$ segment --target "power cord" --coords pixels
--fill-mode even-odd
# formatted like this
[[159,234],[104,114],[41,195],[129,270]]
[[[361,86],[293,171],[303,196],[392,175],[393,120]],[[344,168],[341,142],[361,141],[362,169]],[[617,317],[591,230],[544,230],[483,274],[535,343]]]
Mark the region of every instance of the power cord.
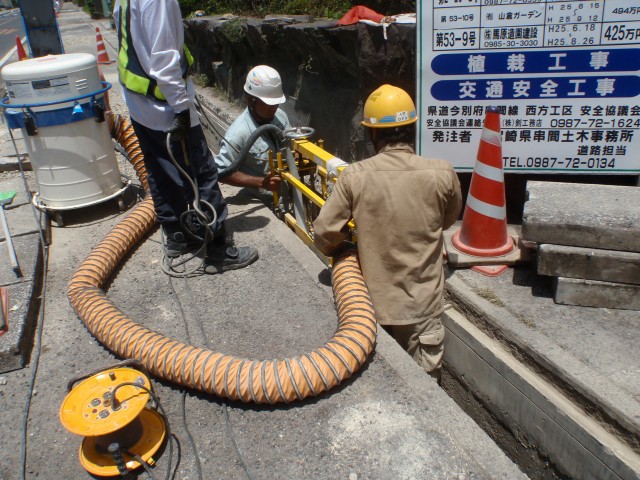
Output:
[[[173,443],[172,441],[173,435],[170,428],[168,417],[158,398],[153,391],[153,390],[145,386],[135,382],[123,382],[114,387],[110,394],[110,398],[111,404],[115,406],[117,402],[116,397],[116,393],[118,389],[124,386],[132,386],[143,390],[150,395],[160,412],[165,422],[166,430],[166,434],[169,446],[169,456],[165,480],[169,480],[171,477],[173,458]],[[154,478],[150,470],[144,461],[140,458],[140,464],[144,467],[147,474]],[[129,452],[125,451],[129,456],[135,456]]]
[[[184,259],[173,261],[163,251],[162,266],[163,272],[171,277],[183,278],[193,276],[201,269],[204,264],[204,255],[198,265],[182,272],[178,272],[178,267],[184,266],[193,259],[197,257],[205,250],[208,243],[212,240],[214,235],[213,228],[217,220],[217,213],[214,207],[208,202],[200,198],[200,194],[196,179],[192,178],[178,163],[173,154],[171,143],[171,134],[167,134],[166,141],[166,147],[171,161],[178,171],[185,179],[191,187],[194,195],[193,208],[182,213],[179,220],[182,227],[190,235],[197,240],[202,241],[202,245],[193,253],[186,255]],[[196,220],[204,229],[204,235],[201,237],[191,229],[188,217],[194,215],[195,212]],[[187,150],[185,141],[181,141],[180,143],[185,161],[190,164],[189,160],[189,154]],[[201,209],[203,205],[211,213],[211,217]],[[163,230],[163,244],[166,244],[166,237]]]
[[[181,414],[183,427],[186,433],[189,442],[194,453],[196,464],[196,468],[198,476],[198,479],[202,480],[203,477],[200,459],[195,441],[189,429],[186,417],[186,390],[181,388]],[[178,305],[185,329],[187,340],[189,344],[193,344],[189,330],[185,312],[172,280],[171,275],[169,278],[169,285],[173,294],[173,298],[177,300]]]
[[[244,456],[239,447],[236,441],[235,435],[232,427],[227,405],[223,401],[221,403],[225,417],[226,429],[238,457],[239,461],[248,480],[254,480],[245,461]],[[191,289],[188,282],[185,281],[185,285],[191,304],[196,311],[195,317],[205,348],[211,349],[205,333],[201,317],[197,311],[197,305]],[[195,443],[187,426],[185,409],[186,391],[183,391],[183,419],[184,427],[195,454],[196,458],[196,467],[198,471],[198,478],[202,480],[202,472],[200,462]],[[174,297],[177,301],[184,322],[187,340],[192,345],[193,343],[186,320],[186,315],[178,294],[170,277],[169,282]]]
[[196,106],[199,112],[204,117],[208,124],[215,132],[221,139],[225,137],[226,131],[221,129],[217,126],[223,127],[223,125],[216,125],[209,117],[204,109],[200,100],[201,96],[200,94],[195,94],[195,100]]
[[[22,428],[23,438],[21,446],[21,460],[22,464],[21,479],[26,479],[28,428],[28,422],[35,383],[38,370],[42,344],[42,338],[46,298],[48,262],[48,247],[44,232],[42,228],[42,212],[36,209],[32,202],[29,202],[36,223],[38,227],[39,241],[42,249],[43,261],[43,279],[40,309],[34,343],[34,355],[32,361],[33,367],[29,381],[28,393],[23,412],[23,424]],[[23,156],[20,154],[12,131],[9,128],[9,133],[14,147],[27,199],[31,197],[31,193],[22,162]]]

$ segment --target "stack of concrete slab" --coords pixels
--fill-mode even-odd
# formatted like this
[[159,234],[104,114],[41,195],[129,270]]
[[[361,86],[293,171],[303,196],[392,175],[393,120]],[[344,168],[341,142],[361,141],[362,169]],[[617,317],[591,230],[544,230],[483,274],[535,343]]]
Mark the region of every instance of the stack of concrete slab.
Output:
[[524,239],[539,244],[537,273],[554,277],[554,301],[561,304],[621,309],[640,310],[640,188],[634,187],[530,181],[527,185],[528,199],[524,207],[522,233]]

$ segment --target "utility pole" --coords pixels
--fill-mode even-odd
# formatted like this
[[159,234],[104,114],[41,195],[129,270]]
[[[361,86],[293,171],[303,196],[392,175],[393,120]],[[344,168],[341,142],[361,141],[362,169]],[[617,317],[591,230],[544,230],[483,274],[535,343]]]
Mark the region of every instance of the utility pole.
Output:
[[54,8],[53,0],[19,0],[19,6],[25,28],[27,42],[32,57],[40,57],[49,54],[62,54],[64,51]]

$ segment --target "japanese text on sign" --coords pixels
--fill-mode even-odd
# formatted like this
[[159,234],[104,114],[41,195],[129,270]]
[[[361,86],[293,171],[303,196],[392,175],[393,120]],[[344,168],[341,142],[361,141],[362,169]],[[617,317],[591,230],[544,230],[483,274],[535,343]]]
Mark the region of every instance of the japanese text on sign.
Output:
[[497,106],[501,112],[504,165],[506,171],[541,171],[640,173],[640,75],[640,0],[432,0],[419,3],[418,26],[421,30],[418,59],[420,76],[419,97],[419,152],[429,156],[439,156],[450,160],[458,170],[473,169],[486,106]]

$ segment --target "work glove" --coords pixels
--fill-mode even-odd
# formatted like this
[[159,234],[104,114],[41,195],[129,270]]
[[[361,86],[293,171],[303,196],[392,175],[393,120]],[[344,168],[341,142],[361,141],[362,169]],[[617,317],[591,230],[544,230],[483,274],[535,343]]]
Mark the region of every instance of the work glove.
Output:
[[175,114],[173,122],[171,126],[168,131],[171,136],[171,141],[183,141],[188,137],[188,133],[190,128],[190,113],[189,109],[188,109]]

